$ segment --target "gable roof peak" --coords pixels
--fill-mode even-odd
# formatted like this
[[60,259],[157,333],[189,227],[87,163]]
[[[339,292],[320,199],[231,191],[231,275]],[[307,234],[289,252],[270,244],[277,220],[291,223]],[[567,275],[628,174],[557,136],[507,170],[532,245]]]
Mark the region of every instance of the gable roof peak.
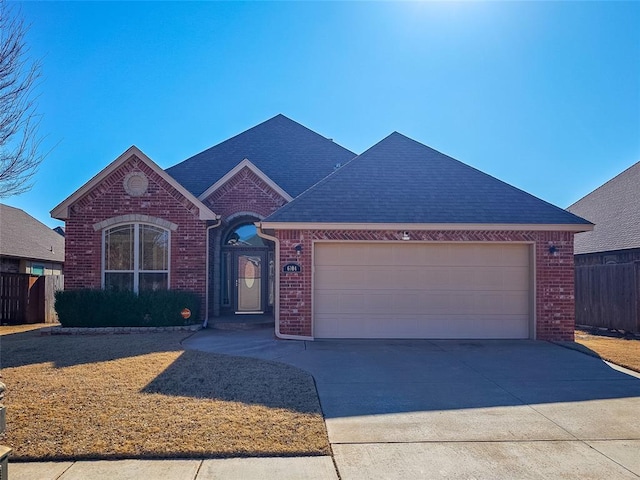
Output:
[[394,224],[420,224],[553,225],[570,225],[571,230],[579,229],[588,230],[592,227],[589,222],[402,134],[394,132],[325,178],[267,218],[264,223]]
[[219,217],[185,188],[163,170],[152,160],[137,147],[133,145],[125,151],[82,186],[53,209],[50,213],[52,217],[61,220],[66,220],[69,216],[69,207],[74,203],[79,200],[91,191],[110,174],[127,162],[134,156],[150,168],[163,180],[175,189],[189,201],[198,208],[200,220],[217,220]]
[[287,192],[291,197],[295,197],[331,172],[337,163],[345,164],[357,155],[326,137],[321,135],[280,113],[273,117],[257,125],[201,152],[167,169],[166,172],[183,185],[196,196],[200,196],[243,160],[247,158],[258,168]]

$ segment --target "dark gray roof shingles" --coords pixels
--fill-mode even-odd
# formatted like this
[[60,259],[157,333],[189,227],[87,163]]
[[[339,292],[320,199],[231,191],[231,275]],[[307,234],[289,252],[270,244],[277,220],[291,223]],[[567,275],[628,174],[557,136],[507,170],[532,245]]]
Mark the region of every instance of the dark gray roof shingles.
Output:
[[398,133],[394,133],[389,136],[314,186],[267,218],[264,222],[357,223],[444,223],[503,224],[581,224],[590,225],[587,221]]
[[570,206],[568,210],[589,220],[595,224],[594,231],[577,234],[575,238],[574,249],[576,254],[610,251],[640,247],[640,161]]
[[344,164],[356,156],[356,154],[286,117],[280,114],[256,126],[167,169],[166,172],[174,178],[196,196],[200,195],[243,160],[247,158],[293,198],[332,172],[336,163]]
[[56,262],[63,263],[65,258],[65,238],[59,234],[20,209],[0,204],[0,256]]

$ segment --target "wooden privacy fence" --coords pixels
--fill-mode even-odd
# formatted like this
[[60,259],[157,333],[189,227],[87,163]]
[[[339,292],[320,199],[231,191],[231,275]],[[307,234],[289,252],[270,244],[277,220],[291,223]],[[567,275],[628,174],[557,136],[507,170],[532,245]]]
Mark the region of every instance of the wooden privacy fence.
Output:
[[28,274],[0,273],[0,324],[9,324],[38,323],[57,323],[57,317],[54,307],[55,300],[54,295],[56,291],[64,288],[64,275],[34,276]]
[[640,276],[640,262],[605,265],[589,265],[575,266],[575,292],[576,320],[577,324],[636,332],[640,332],[639,298]]

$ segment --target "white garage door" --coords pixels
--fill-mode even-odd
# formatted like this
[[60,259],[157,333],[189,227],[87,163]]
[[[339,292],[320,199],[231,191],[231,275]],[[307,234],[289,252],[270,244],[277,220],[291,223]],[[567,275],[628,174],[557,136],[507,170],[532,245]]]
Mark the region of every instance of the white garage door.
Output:
[[531,294],[530,247],[524,244],[452,243],[433,244],[407,243],[353,243],[316,243],[314,253],[314,336],[320,338],[529,338]]

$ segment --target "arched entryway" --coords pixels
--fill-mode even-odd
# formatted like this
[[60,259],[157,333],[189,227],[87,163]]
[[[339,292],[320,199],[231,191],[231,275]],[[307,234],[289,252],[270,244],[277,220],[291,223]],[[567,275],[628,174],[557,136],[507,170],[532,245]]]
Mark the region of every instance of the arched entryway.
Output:
[[258,219],[248,218],[243,218],[234,222],[221,232],[220,259],[220,315],[238,314],[236,315],[269,313],[273,311],[275,287],[275,268],[273,243],[258,236],[254,223]]

